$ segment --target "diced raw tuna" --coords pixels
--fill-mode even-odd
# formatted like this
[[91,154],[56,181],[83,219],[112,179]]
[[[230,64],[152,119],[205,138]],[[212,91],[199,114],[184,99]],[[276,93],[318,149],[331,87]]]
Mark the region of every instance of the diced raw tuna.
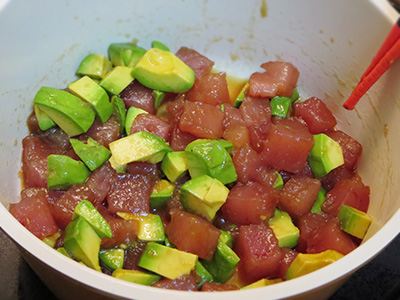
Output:
[[117,212],[149,213],[149,208],[150,196],[152,191],[153,183],[150,179],[140,175],[124,174],[117,174],[113,179],[110,191],[107,197],[108,207],[109,211],[113,214]]
[[43,188],[29,188],[21,191],[21,202],[14,204],[10,204],[9,211],[19,222],[31,232],[40,239],[53,235],[58,232],[58,227],[51,213],[48,203],[48,197],[47,190]]
[[134,80],[123,90],[119,96],[124,102],[127,109],[132,106],[140,108],[152,114],[156,113],[155,112],[155,107],[154,103],[153,90],[146,87],[141,84],[138,80]]
[[171,148],[175,151],[183,151],[190,142],[191,142],[198,138],[191,133],[183,132],[178,128],[180,127],[176,127],[172,129],[170,139],[170,144]]
[[287,119],[276,119],[268,135],[267,140],[261,153],[261,156],[265,164],[277,170],[283,170],[294,173],[301,171],[307,162],[308,155],[314,143],[313,136],[302,122],[295,118],[289,118]]
[[257,98],[245,97],[239,109],[242,113],[243,119],[247,127],[261,127],[267,125],[265,124],[271,123],[271,108],[269,99],[263,98]]
[[210,139],[218,139],[222,137],[223,130],[222,129],[222,122],[224,118],[224,114],[219,107],[214,106],[207,104],[198,103],[187,101],[184,105],[184,112],[180,120],[179,124],[179,128],[181,131],[191,133],[199,138]]
[[248,95],[255,97],[266,97],[271,98],[278,96],[291,97],[293,93],[294,88],[296,87],[299,75],[298,71],[291,63],[274,61],[276,62],[268,62],[261,65],[261,67],[266,71],[262,73],[256,72],[251,75],[249,81],[249,87],[247,91]]
[[160,180],[160,170],[157,164],[155,164],[147,162],[134,162],[127,164],[126,172],[132,175],[137,176],[138,175],[144,177],[150,181],[153,185],[156,181]]
[[313,205],[317,197],[321,184],[319,180],[304,176],[300,175],[295,175],[285,184],[282,190],[280,201],[278,205],[281,209],[287,212],[292,218],[297,219],[301,216],[310,212]]
[[229,93],[225,73],[209,73],[196,80],[194,85],[187,94],[187,100],[194,102],[199,102],[208,104],[216,106],[225,103],[230,103]]
[[362,145],[357,141],[345,133],[339,130],[335,131],[332,130],[325,133],[339,143],[342,149],[344,158],[344,164],[346,168],[352,171],[357,167],[357,164],[362,152]]
[[69,141],[70,137],[62,130],[58,127],[55,127],[45,131],[40,135],[39,136],[43,142],[56,151],[60,153],[64,153],[70,149],[71,145]]
[[184,62],[191,68],[194,70],[196,78],[200,78],[204,75],[209,73],[211,70],[214,64],[214,62],[208,59],[208,58],[194,50],[186,47],[182,47],[177,51],[176,56],[179,58]]
[[135,119],[132,126],[130,130],[130,134],[141,131],[146,131],[156,135],[162,138],[166,141],[169,141],[170,128],[169,124],[165,122],[158,117],[154,115],[150,114],[139,114]]
[[345,179],[349,179],[353,177],[354,176],[354,172],[349,170],[343,165],[336,168],[330,172],[325,176],[321,178],[321,182],[322,186],[326,191],[330,191],[336,184],[338,182]]
[[237,225],[242,225],[259,224],[264,221],[267,220],[273,216],[276,206],[279,200],[279,191],[269,186],[254,182],[248,182],[250,183],[243,184],[239,183],[230,190],[228,197],[221,209],[224,216],[228,221]]
[[298,252],[289,248],[281,248],[282,255],[281,260],[279,272],[280,276],[283,280],[286,280],[286,272],[290,265],[297,256],[298,254]]
[[179,122],[184,111],[184,105],[186,101],[183,97],[178,97],[178,98],[174,100],[169,102],[166,104],[166,108],[168,115],[169,123],[173,126],[174,126],[180,123]]
[[369,205],[370,195],[370,188],[364,185],[359,175],[355,175],[350,179],[345,179],[337,182],[333,189],[327,193],[327,198],[322,205],[322,209],[324,212],[333,216],[337,216],[340,210],[343,205],[347,205],[355,208],[366,213]]
[[251,147],[259,153],[263,150],[265,142],[272,127],[272,123],[268,123],[261,127],[258,127],[254,126],[248,127],[249,138]]
[[230,125],[223,131],[223,139],[224,139],[231,142],[234,147],[235,148],[239,148],[249,144],[250,143],[249,132],[248,128],[243,124],[237,123]]
[[125,256],[124,262],[123,269],[132,270],[143,270],[142,268],[138,266],[138,263],[148,243],[144,241],[139,241],[139,240],[132,244],[132,246],[127,249]]
[[166,232],[171,242],[180,250],[195,254],[204,259],[211,259],[217,247],[219,237],[221,233],[219,229],[214,226],[206,220],[201,217],[184,211],[177,210],[173,210],[170,212],[171,216],[171,221],[167,227],[167,231]]
[[246,283],[254,282],[263,278],[279,277],[280,264],[282,253],[272,229],[263,223],[259,225],[255,225],[241,226],[240,228],[238,237],[235,244],[235,251],[241,259],[239,263],[239,270],[240,278]]
[[201,291],[206,292],[211,292],[224,291],[235,290],[239,290],[239,287],[235,285],[223,284],[214,283],[204,282]]
[[315,97],[313,97],[306,100],[295,105],[295,116],[300,118],[304,120],[307,124],[309,131],[313,134],[318,134],[326,131],[335,127],[337,123],[336,119],[323,101]]
[[101,166],[92,172],[87,180],[85,184],[95,195],[93,202],[95,204],[102,204],[104,201],[111,187],[111,181],[115,172],[108,161]]
[[112,116],[104,123],[103,123],[96,119],[93,124],[87,132],[79,136],[79,140],[86,141],[89,137],[95,140],[100,144],[108,148],[110,143],[118,139],[120,135],[120,130],[119,125],[114,116]]
[[47,189],[47,157],[51,154],[55,154],[56,151],[43,142],[39,137],[33,136],[26,136],[22,141],[23,152],[22,153],[22,166],[24,185],[26,188],[35,187],[39,188],[46,187]]
[[224,130],[229,126],[231,125],[242,124],[244,123],[244,119],[243,118],[242,113],[239,108],[236,108],[231,105],[227,104],[225,104],[224,107],[224,117],[222,125]]
[[328,250],[328,249],[338,251],[344,255],[350,252],[356,248],[356,245],[353,241],[350,236],[341,230],[339,219],[330,215],[314,213],[310,213],[301,217],[298,225],[300,232],[297,249],[298,251],[306,253],[319,253]]
[[32,111],[32,112],[28,117],[26,122],[30,133],[35,135],[39,135],[43,132],[40,129],[38,121],[34,111]]
[[258,168],[260,168],[261,164],[261,159],[258,153],[254,150],[248,145],[245,145],[242,147],[234,150],[232,154],[232,158],[237,174],[237,181],[242,183],[246,183],[251,180],[254,179],[258,172]]
[[198,278],[197,273],[193,272],[187,275],[183,275],[177,279],[172,280],[167,278],[163,278],[151,286],[164,289],[178,290],[187,291],[197,291],[198,289],[197,284]]

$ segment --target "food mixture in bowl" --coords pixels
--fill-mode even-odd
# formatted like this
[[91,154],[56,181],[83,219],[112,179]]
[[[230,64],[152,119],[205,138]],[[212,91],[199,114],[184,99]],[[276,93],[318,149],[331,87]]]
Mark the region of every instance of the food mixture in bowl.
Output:
[[363,238],[371,221],[367,213],[370,191],[357,173],[357,164],[363,147],[353,138],[336,128],[336,119],[322,100],[315,97],[302,100],[297,90],[298,70],[290,62],[270,61],[261,65],[262,71],[255,72],[246,80],[235,79],[213,69],[214,62],[191,48],[182,47],[174,54],[162,43],[154,41],[150,49],[144,49],[132,43],[114,43],[108,47],[108,56],[91,54],[84,58],[76,72],[79,78],[64,89],[43,87],[38,91],[33,102],[34,109],[27,122],[31,134],[23,139],[22,170],[24,187],[19,204],[10,204],[10,212],[32,233],[59,252],[96,270],[127,281],[162,288],[201,291],[235,290],[263,286],[298,277],[330,264],[355,249]]

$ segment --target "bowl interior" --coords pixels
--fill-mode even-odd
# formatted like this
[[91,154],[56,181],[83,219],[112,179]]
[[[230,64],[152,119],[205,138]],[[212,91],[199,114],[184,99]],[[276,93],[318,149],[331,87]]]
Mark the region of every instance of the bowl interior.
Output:
[[[6,211],[8,204],[17,202],[21,186],[20,176],[21,140],[28,133],[25,121],[32,109],[33,97],[41,86],[63,88],[74,79],[77,66],[88,53],[106,54],[109,43],[137,40],[139,45],[149,48],[152,40],[160,40],[175,51],[181,46],[191,47],[215,61],[217,69],[226,71],[230,75],[246,78],[264,62],[272,60],[290,61],[300,70],[299,90],[302,97],[316,96],[324,100],[338,119],[338,127],[360,141],[364,151],[359,170],[364,182],[371,187],[371,202],[369,212],[373,219],[365,244],[330,269],[317,271],[319,284],[301,279],[269,287],[272,297],[297,294],[289,289],[279,289],[279,285],[298,286],[297,291],[301,292],[337,278],[360,266],[384,247],[400,230],[400,173],[397,167],[400,163],[397,150],[400,146],[400,135],[396,132],[400,125],[400,87],[395,79],[400,75],[400,64],[396,63],[379,81],[360,102],[355,111],[344,111],[342,105],[398,16],[384,1],[329,1],[309,0],[294,2],[289,0],[273,1],[236,1],[233,6],[230,0],[188,1],[177,0],[163,1],[41,1],[40,4],[18,0],[0,2],[0,38],[3,46],[0,53],[0,104],[0,191],[0,226],[19,244],[41,259],[52,252],[26,231]],[[47,263],[57,267],[69,276],[89,273],[97,279],[85,281],[99,289],[104,288],[98,282],[107,282],[104,276],[75,265],[55,254]],[[116,281],[120,295],[129,295],[130,285]],[[151,288],[137,287],[148,298]],[[168,293],[174,297],[183,294]]]

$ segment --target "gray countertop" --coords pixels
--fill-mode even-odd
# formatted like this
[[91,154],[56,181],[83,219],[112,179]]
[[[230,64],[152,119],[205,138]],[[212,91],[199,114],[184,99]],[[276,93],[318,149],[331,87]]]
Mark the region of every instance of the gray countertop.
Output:
[[[385,250],[366,266],[356,272],[344,285],[344,286],[333,295],[329,300],[364,299],[372,300],[379,299],[391,300],[400,299],[400,234]],[[56,300],[54,296],[46,287],[20,256],[16,247],[10,239],[0,230],[0,262],[1,266],[0,279],[0,299],[5,300]]]

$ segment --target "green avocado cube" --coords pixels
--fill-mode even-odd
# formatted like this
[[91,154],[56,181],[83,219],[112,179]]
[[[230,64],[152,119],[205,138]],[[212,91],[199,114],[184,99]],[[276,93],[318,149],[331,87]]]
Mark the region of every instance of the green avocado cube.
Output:
[[173,196],[175,185],[164,179],[159,181],[153,186],[152,194],[151,192],[150,199],[150,207],[153,208],[161,208],[165,206],[168,199],[171,199]]
[[326,199],[326,195],[327,193],[325,189],[321,187],[317,195],[317,198],[313,205],[312,209],[311,207],[311,212],[314,213],[323,213],[323,211],[321,209],[323,203]]
[[156,48],[164,51],[170,51],[170,49],[164,44],[158,41],[153,41],[152,44],[152,48]]
[[72,258],[68,252],[66,251],[64,247],[59,247],[61,248],[57,248],[56,251],[60,253],[69,258]]
[[77,218],[69,223],[65,230],[64,247],[75,259],[82,262],[86,265],[98,271],[101,271],[99,264],[99,254],[101,239],[94,230],[88,222],[82,217]]
[[80,140],[74,139],[70,139],[70,142],[75,152],[79,157],[92,172],[99,167],[108,160],[111,155],[110,151],[105,147],[99,144],[91,138],[89,138],[86,144]]
[[112,168],[118,173],[126,173],[126,171],[127,165],[125,164],[120,164],[116,163],[114,158],[112,155],[109,159],[109,162]]
[[213,255],[213,259],[209,260],[202,259],[201,262],[203,265],[212,276],[214,282],[220,283],[224,283],[225,281],[229,279],[238,263],[239,263],[240,259],[237,255],[227,244],[219,242],[216,250]]
[[172,182],[176,182],[187,173],[188,169],[188,163],[187,165],[186,155],[184,151],[174,151],[166,154],[162,162],[161,168],[166,177]]
[[104,218],[98,211],[90,201],[86,200],[81,200],[77,205],[74,210],[73,216],[72,217],[72,221],[79,217],[84,218],[93,228],[100,238],[112,238],[112,231],[110,226]]
[[78,68],[76,72],[77,75],[84,76],[88,76],[94,79],[100,80],[112,69],[112,65],[111,61],[107,59],[104,55],[94,54],[89,54],[83,59]]
[[131,162],[138,161],[146,161],[152,163],[156,163],[161,162],[167,153],[173,151],[166,141],[157,135],[144,131],[140,131],[117,140],[109,144],[110,149],[115,163],[118,165],[125,165]]
[[157,90],[154,90],[152,94],[152,95],[154,99],[154,104],[156,109],[160,106],[165,96],[165,93]]
[[221,234],[219,238],[219,242],[224,243],[230,247],[231,249],[233,246],[233,239],[231,233],[227,231],[221,230]]
[[228,153],[231,154],[234,149],[233,145],[230,141],[222,139],[217,140],[219,141],[221,145],[225,148]]
[[276,171],[275,173],[277,174],[277,178],[273,185],[273,188],[275,188],[279,190],[282,190],[283,189],[283,185],[284,185],[283,179],[280,173]]
[[275,209],[275,216],[270,219],[268,223],[275,235],[278,241],[280,247],[286,247],[291,248],[296,247],[299,236],[299,230],[293,223],[291,218],[287,212],[283,211],[278,210],[280,209]]
[[332,170],[344,164],[344,159],[342,149],[338,142],[337,142],[323,133],[314,135],[314,144],[308,156],[308,161],[311,168],[316,178],[320,178],[328,174]]
[[103,123],[107,121],[113,112],[113,108],[108,95],[106,91],[97,83],[88,76],[84,76],[77,80],[78,81],[73,82],[68,85],[69,90],[75,95],[92,105],[92,106]]
[[222,143],[218,140],[198,139],[188,144],[188,145],[185,149],[186,158],[188,165],[189,172],[192,178],[195,178],[202,175],[208,175],[219,180],[224,184],[233,183],[237,178],[237,174],[231,156]]
[[225,203],[229,193],[229,189],[218,180],[207,175],[202,175],[185,182],[180,189],[180,200],[185,210],[205,217],[208,221],[212,221],[216,213],[224,203]]
[[213,281],[213,277],[201,263],[200,261],[197,261],[195,266],[196,272],[200,280],[197,284],[199,290],[201,290],[201,288],[205,281],[206,282],[211,282]]
[[150,48],[141,58],[133,68],[132,72],[132,76],[145,86],[151,89],[158,90],[164,92],[185,93],[193,86],[195,78],[195,74],[193,70],[175,55],[173,53],[155,48]]
[[67,190],[71,186],[75,184],[81,184],[85,182],[89,176],[90,172],[87,168],[83,162],[75,160],[69,157],[64,155],[60,155],[52,154],[47,157],[47,186],[49,190]]
[[54,248],[55,245],[57,240],[61,235],[61,234],[62,233],[58,232],[51,236],[48,236],[42,239],[42,241],[52,248]]
[[139,224],[139,231],[137,234],[139,240],[146,241],[163,242],[165,238],[164,227],[161,219],[159,215],[153,214],[142,215],[124,212],[117,212],[118,216],[126,220],[136,220]]
[[343,254],[333,250],[326,250],[326,251],[314,254],[309,254],[299,253],[293,261],[289,267],[286,273],[286,279],[289,280],[312,272],[328,265],[338,260],[343,257]]
[[78,97],[71,94],[65,91],[49,87],[41,87],[35,96],[34,103],[38,108],[46,114],[64,131],[70,136],[78,135],[87,131],[93,123],[95,119],[95,113],[91,108],[89,104]]
[[34,105],[34,110],[38,123],[40,130],[45,131],[55,126],[56,124],[48,115],[39,109],[37,105]]
[[241,290],[245,290],[250,289],[262,287],[278,283],[284,281],[280,278],[272,279],[269,279],[263,278],[259,280],[243,287],[242,286]]
[[338,219],[339,217],[342,230],[360,239],[363,239],[372,221],[371,217],[366,213],[355,208],[347,205],[343,205],[338,214]]
[[298,100],[299,98],[299,93],[297,88],[294,88],[292,96],[290,98],[292,103]]
[[242,103],[245,96],[245,93],[249,86],[249,85],[248,81],[243,87],[236,98],[233,106],[236,108],[239,108],[241,104]]
[[198,260],[198,256],[194,254],[165,246],[154,242],[149,242],[142,255],[138,263],[138,266],[170,279],[173,280],[178,278],[183,275],[191,273],[195,268],[196,263]]
[[162,278],[158,275],[153,273],[136,270],[116,269],[112,274],[113,277],[121,279],[130,282],[138,284],[150,286]]
[[126,116],[125,127],[126,136],[130,134],[130,130],[136,118],[139,114],[148,114],[148,112],[140,108],[139,108],[132,106],[127,110]]
[[132,43],[111,43],[108,49],[108,54],[113,65],[116,66],[122,66],[133,67],[146,52],[146,50]]
[[270,102],[271,106],[271,114],[278,117],[282,118],[286,118],[288,116],[291,106],[292,102],[292,98],[284,97],[277,96],[273,98],[272,98]]
[[131,74],[131,68],[122,66],[117,66],[104,77],[100,82],[100,86],[106,90],[108,92],[113,95],[119,95],[134,79]]
[[123,267],[124,262],[125,252],[123,249],[119,248],[114,248],[116,249],[109,249],[100,251],[99,256],[100,259],[105,265],[114,270],[117,269],[122,269]]
[[111,99],[111,103],[113,107],[113,113],[115,116],[119,125],[120,131],[120,135],[122,135],[123,134],[125,130],[126,114],[126,109],[124,101],[119,97],[115,95],[113,95]]

